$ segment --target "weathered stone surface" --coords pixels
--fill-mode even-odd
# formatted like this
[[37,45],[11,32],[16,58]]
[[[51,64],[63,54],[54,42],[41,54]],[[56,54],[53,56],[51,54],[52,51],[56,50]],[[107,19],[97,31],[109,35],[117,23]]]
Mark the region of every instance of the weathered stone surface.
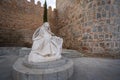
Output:
[[[120,60],[118,59],[109,59],[97,58],[93,58],[82,57],[78,58],[70,58],[73,60],[74,64],[74,73],[71,79],[68,80],[72,80],[97,80],[95,79],[100,80],[120,80],[120,75],[119,77],[120,71]],[[0,56],[0,80],[13,80],[12,77],[11,73],[12,71],[12,66],[19,56],[15,54],[19,54],[18,53],[14,53],[12,52],[16,49],[14,48],[15,49],[10,48],[6,48],[4,47],[5,49],[1,48],[0,49],[1,50],[7,50],[6,53],[7,54],[1,55]],[[49,75],[49,77],[48,76],[44,79],[48,78],[53,77],[50,79],[55,80],[57,80],[53,78],[57,76],[55,75]],[[32,79],[32,78],[26,75],[24,78]],[[37,77],[34,75],[33,75],[34,80],[36,79],[34,78],[35,76],[37,80]],[[70,56],[69,53],[65,53],[66,54]],[[1,53],[2,52],[4,51],[2,51],[0,52],[0,55]],[[13,75],[16,77],[16,74]],[[72,53],[71,49],[70,51],[68,51],[69,52],[71,51]],[[19,72],[17,75],[20,74]],[[38,78],[40,79],[39,76]],[[17,50],[19,50],[18,48]],[[66,52],[67,52],[67,51],[64,51]],[[74,54],[76,54],[75,52]],[[69,75],[71,75],[70,73]],[[21,76],[23,76],[22,74]]]
[[120,52],[120,36],[117,36],[120,34],[119,27],[120,26],[118,18],[119,20],[120,18],[119,11],[120,5],[118,5],[120,2],[118,2],[119,0],[98,0],[61,0],[57,0],[57,9],[58,15],[57,19],[58,29],[57,28],[58,33],[64,40],[64,46],[65,48],[76,49],[80,51],[83,51],[87,53],[114,53],[119,54]]
[[[34,0],[33,0],[30,2],[29,2],[26,0],[0,0],[0,46],[24,46],[31,47],[32,39],[33,32],[34,32],[36,28],[37,28],[43,24],[43,7],[41,7],[41,3],[39,1],[37,5],[36,3],[35,5]],[[48,13],[51,14],[51,18],[52,16],[53,11],[50,10],[48,11],[52,13]]]
[[0,56],[7,55],[17,55],[18,57],[19,53],[19,50],[21,50],[21,47],[0,47]]
[[39,63],[28,62],[28,56],[25,56],[23,63],[24,66],[35,69],[46,69],[51,68],[55,67],[53,68],[58,67],[62,65],[66,65],[65,64],[67,60],[63,58],[62,58],[59,60],[52,61],[46,62],[37,62]]
[[120,66],[119,68],[120,64],[120,59],[105,59],[101,58],[103,59],[99,58],[88,58],[82,57],[84,58],[79,58],[73,59],[75,65],[74,66],[75,70],[74,71],[74,76],[69,80],[119,80],[120,78],[119,73],[120,75]]
[[31,50],[31,48],[22,47],[19,51],[19,57],[24,57],[25,55],[29,55],[29,54]]
[[[24,59],[27,58],[27,57],[23,58],[20,58],[17,60],[13,66],[13,77],[14,79],[12,80],[66,80],[70,78],[72,76],[73,72],[73,62],[71,60],[63,58],[59,60],[55,61],[47,62],[43,63],[26,63],[23,61],[27,59]],[[43,66],[45,67],[40,67]],[[31,64],[31,66],[29,65]]]

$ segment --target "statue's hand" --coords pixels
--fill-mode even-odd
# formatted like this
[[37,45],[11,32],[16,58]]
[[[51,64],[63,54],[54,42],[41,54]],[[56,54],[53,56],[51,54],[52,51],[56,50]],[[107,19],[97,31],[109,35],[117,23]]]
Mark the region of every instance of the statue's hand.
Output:
[[55,34],[53,33],[50,34],[53,36],[55,36]]
[[33,41],[42,39],[44,36],[38,36],[40,37],[33,38]]

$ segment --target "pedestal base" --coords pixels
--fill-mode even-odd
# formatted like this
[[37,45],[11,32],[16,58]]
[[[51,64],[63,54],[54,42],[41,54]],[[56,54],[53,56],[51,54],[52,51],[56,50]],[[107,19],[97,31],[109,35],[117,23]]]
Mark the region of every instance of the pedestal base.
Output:
[[59,59],[59,60],[47,62],[31,63],[28,62],[27,57],[23,57],[25,58],[19,58],[15,63],[13,66],[13,80],[66,80],[72,76],[73,72],[73,62],[71,60],[63,58]]

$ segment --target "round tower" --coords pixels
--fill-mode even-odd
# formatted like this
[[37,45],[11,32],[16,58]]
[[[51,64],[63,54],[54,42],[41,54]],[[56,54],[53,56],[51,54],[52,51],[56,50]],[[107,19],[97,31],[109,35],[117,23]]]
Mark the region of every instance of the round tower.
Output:
[[41,2],[39,0],[37,3],[38,6],[41,6]]
[[31,0],[31,3],[35,4],[35,0]]

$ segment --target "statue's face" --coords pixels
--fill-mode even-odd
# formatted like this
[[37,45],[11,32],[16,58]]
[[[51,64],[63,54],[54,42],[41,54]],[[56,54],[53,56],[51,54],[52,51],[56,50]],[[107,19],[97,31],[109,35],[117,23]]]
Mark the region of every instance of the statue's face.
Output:
[[45,26],[49,26],[49,23],[47,22],[45,22]]
[[49,23],[47,22],[43,24],[45,25],[44,26],[46,30],[49,30]]

